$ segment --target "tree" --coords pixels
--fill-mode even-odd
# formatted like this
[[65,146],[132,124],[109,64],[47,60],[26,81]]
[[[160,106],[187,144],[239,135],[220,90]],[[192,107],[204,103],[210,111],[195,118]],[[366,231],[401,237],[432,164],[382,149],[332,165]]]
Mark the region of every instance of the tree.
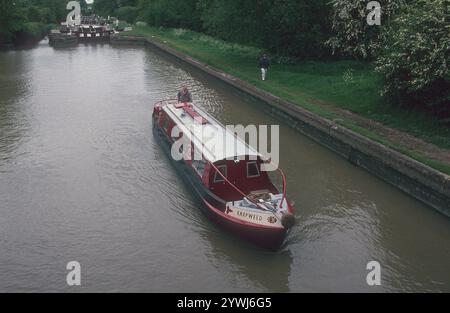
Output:
[[265,48],[276,54],[289,55],[296,57],[320,57],[326,53],[323,43],[328,36],[329,26],[327,0],[317,0],[313,1],[303,0],[257,0],[251,1],[229,0],[199,0],[197,6],[201,14],[204,29],[210,34],[225,40],[254,45]]
[[190,0],[140,0],[138,4],[139,12],[139,19],[146,22],[150,25],[157,26],[180,28],[187,28],[193,30],[200,30],[200,21],[199,14],[196,8],[196,1]]
[[278,54],[289,55],[298,58],[304,58],[308,57],[319,58],[329,54],[329,49],[324,44],[329,35],[330,30],[329,17],[330,12],[328,4],[328,0],[302,1],[296,0],[275,0],[269,11],[267,20],[269,24],[269,28],[265,34],[264,46]]
[[94,12],[99,15],[105,17],[114,15],[116,10],[119,8],[121,3],[120,0],[95,0],[92,7]]
[[49,24],[56,23],[62,20],[66,14],[66,0],[0,0],[0,44],[15,42],[18,37],[29,39],[31,37],[38,39],[47,32],[49,28]]
[[0,0],[0,43],[11,42],[14,37],[14,33],[20,30],[23,26],[25,18],[25,13],[23,9],[21,1]]
[[138,9],[137,7],[129,6],[124,6],[119,8],[115,11],[115,13],[116,17],[120,20],[124,20],[129,23],[133,23],[136,19],[138,15]]
[[207,0],[205,1],[199,1],[198,7],[201,11],[201,18],[203,22],[203,28],[210,34],[218,37],[222,39],[243,43],[249,43],[255,45],[263,45],[264,37],[269,28],[269,24],[266,18],[268,16],[267,11],[270,10],[273,0],[267,0],[244,1],[236,0]]
[[389,24],[390,19],[398,12],[399,8],[403,6],[407,0],[379,0],[382,14],[381,19],[382,26],[370,26],[367,22],[367,16],[370,12],[367,8],[368,0],[331,0],[332,9],[331,18],[333,35],[326,43],[332,50],[333,54],[343,57],[350,57],[358,59],[372,59],[379,49],[379,39],[380,33],[385,26]]
[[404,8],[382,35],[381,46],[382,52],[376,63],[376,70],[383,76],[385,83],[384,93],[392,97],[400,104],[416,107],[421,106],[442,117],[450,117],[450,111],[450,22],[446,0],[418,0],[415,4]]

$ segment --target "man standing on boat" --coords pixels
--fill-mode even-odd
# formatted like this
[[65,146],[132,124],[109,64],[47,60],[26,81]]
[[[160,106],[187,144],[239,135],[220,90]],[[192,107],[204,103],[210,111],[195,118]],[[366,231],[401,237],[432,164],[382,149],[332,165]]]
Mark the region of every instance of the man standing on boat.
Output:
[[192,102],[192,98],[190,93],[187,87],[186,86],[182,86],[182,89],[179,91],[178,96],[178,102],[181,103],[188,103]]
[[260,60],[259,62],[259,66],[261,69],[262,76],[262,80],[265,81],[266,79],[266,75],[268,70],[270,66],[270,62],[266,54],[264,54]]

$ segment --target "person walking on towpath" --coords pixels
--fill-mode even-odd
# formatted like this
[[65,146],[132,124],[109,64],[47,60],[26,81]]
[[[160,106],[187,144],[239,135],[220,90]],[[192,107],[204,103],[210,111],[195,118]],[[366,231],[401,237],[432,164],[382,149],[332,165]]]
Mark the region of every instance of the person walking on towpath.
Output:
[[178,102],[181,103],[188,103],[192,102],[192,97],[187,87],[186,86],[182,86],[182,89],[179,91],[178,96]]
[[266,54],[264,54],[260,60],[259,62],[259,66],[261,70],[262,78],[263,81],[267,80],[266,79],[267,72],[270,66],[270,62]]

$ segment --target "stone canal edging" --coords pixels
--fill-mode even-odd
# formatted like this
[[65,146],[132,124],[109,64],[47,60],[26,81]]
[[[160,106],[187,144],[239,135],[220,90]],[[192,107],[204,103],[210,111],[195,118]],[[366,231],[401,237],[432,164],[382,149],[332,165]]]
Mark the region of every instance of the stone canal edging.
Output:
[[282,118],[291,126],[310,138],[334,151],[354,164],[364,169],[421,201],[450,217],[450,176],[440,172],[392,149],[339,125],[328,119],[319,116],[293,103],[275,96],[252,85],[203,63],[151,38],[135,37],[111,37],[111,43],[125,45],[130,44],[145,45],[157,48],[191,65],[264,102],[271,113]]

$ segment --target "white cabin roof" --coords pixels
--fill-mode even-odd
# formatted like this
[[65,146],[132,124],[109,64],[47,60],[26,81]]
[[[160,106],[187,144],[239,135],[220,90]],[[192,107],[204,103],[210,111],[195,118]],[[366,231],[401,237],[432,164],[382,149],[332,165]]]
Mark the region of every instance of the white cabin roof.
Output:
[[251,157],[256,160],[257,158],[262,156],[259,152],[251,147],[238,137],[232,132],[211,116],[193,104],[189,104],[199,116],[194,117],[187,113],[184,107],[179,106],[175,103],[170,103],[163,107],[163,109],[179,128],[182,133],[198,148],[203,147],[203,154],[206,159],[213,163],[227,159],[241,158],[247,156]]

